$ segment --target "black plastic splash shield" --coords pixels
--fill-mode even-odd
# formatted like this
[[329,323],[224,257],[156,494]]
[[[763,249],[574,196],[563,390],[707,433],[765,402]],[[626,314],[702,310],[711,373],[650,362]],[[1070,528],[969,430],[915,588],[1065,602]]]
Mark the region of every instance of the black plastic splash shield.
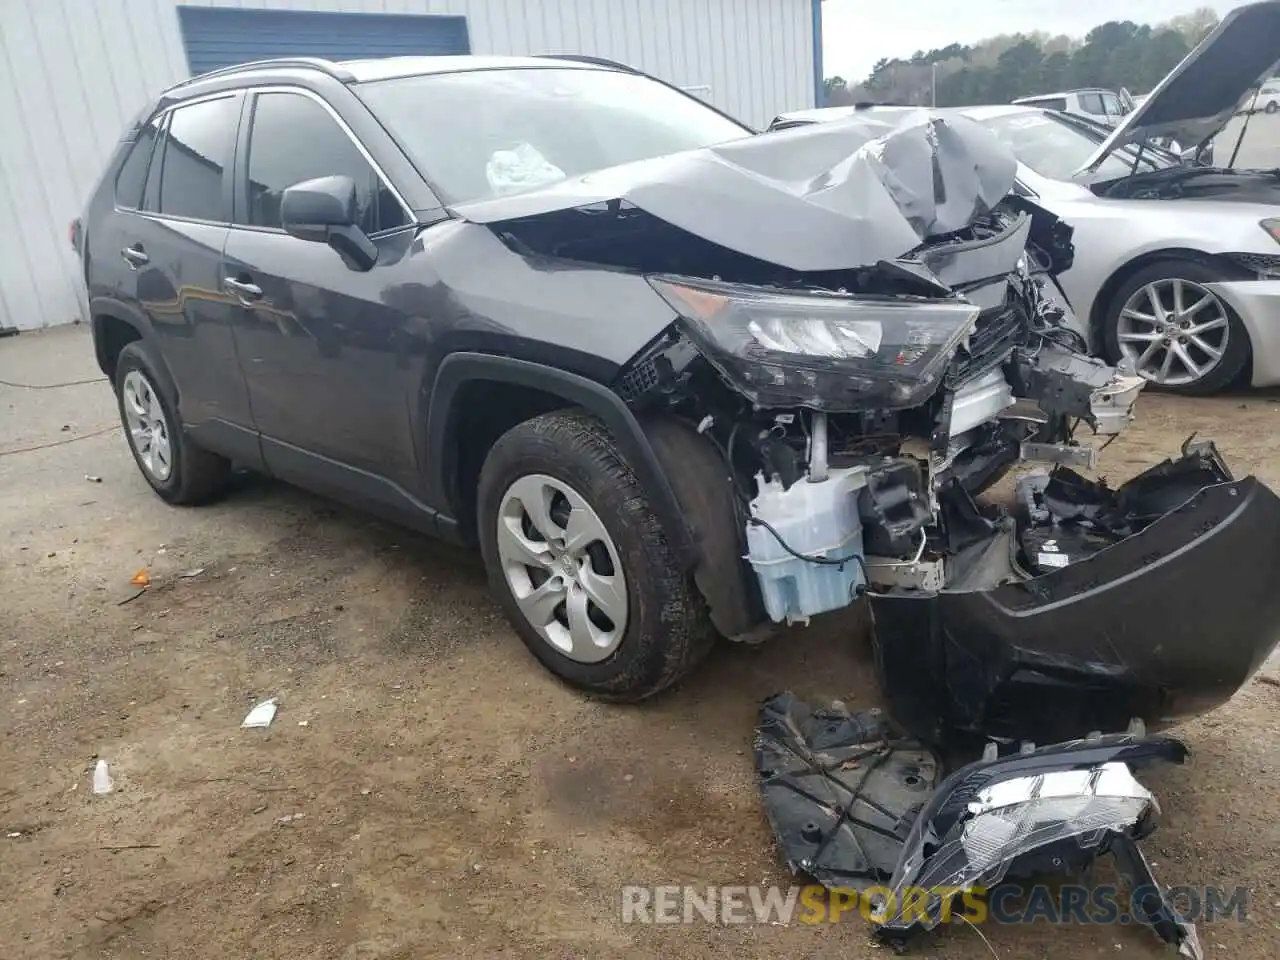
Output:
[[860,889],[889,880],[900,858],[902,846],[921,807],[930,799],[940,776],[937,758],[917,742],[893,741],[883,715],[876,710],[852,714],[838,706],[812,708],[788,692],[775,695],[762,703],[755,741],[756,763],[766,813],[788,866],[794,872],[803,871],[828,888]]
[[914,736],[933,744],[973,737],[1024,739],[1048,743],[1085,736],[1091,731],[1124,729],[1137,716],[1151,729],[1209,711],[1226,701],[1253,675],[1280,639],[1280,498],[1253,477],[1207,487],[1141,531],[1071,566],[1025,581],[982,590],[933,594],[898,592],[870,595],[880,679],[893,719]]

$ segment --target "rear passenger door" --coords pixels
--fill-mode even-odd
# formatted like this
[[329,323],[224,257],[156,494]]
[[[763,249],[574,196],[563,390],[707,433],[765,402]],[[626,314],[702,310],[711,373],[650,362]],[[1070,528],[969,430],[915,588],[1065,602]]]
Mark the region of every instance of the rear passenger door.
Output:
[[[312,92],[289,87],[252,91],[237,155],[235,218],[226,246],[222,283],[238,299],[236,338],[268,469],[277,475],[326,492],[349,493],[345,486],[363,485],[372,474],[412,489],[420,479],[408,413],[416,397],[410,355],[423,320],[396,309],[388,292],[416,278],[406,260],[416,227],[410,212],[332,107]],[[360,226],[379,248],[376,265],[366,271],[351,269],[330,246],[289,236],[280,226],[283,190],[305,180],[334,175],[350,176],[357,184]]]
[[130,156],[117,184],[118,251],[107,251],[121,259],[130,276],[137,304],[148,315],[164,360],[176,382],[183,425],[198,433],[227,423],[248,430],[252,428],[247,395],[230,332],[230,301],[219,288],[219,270],[229,222],[231,191],[231,165],[242,99],[238,93],[227,93],[179,105],[151,122],[140,137],[155,141],[142,177],[141,157]]

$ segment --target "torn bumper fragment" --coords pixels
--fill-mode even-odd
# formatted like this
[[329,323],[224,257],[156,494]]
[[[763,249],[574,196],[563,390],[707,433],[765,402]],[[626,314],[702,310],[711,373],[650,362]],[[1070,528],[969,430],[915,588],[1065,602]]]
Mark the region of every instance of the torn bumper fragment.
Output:
[[1280,500],[1254,477],[1231,480],[1211,444],[1153,468],[1113,492],[1061,468],[1027,500],[1018,538],[1007,521],[948,561],[947,585],[937,592],[894,590],[870,594],[878,667],[892,715],[914,735],[933,743],[986,736],[1053,742],[1101,730],[1123,729],[1134,716],[1153,729],[1213,709],[1231,697],[1258,669],[1280,639]]

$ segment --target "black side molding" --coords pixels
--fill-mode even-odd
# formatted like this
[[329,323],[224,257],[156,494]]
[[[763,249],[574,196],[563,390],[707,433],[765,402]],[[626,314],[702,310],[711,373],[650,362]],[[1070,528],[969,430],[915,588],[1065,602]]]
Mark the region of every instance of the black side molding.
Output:
[[432,502],[443,508],[456,506],[448,503],[446,465],[453,461],[448,449],[453,442],[454,400],[459,389],[468,382],[480,380],[508,383],[545,391],[581,407],[599,418],[617,441],[620,450],[648,492],[653,508],[664,528],[672,550],[684,570],[692,569],[698,559],[695,543],[671,485],[648,440],[630,409],[609,388],[579,375],[528,361],[485,354],[461,352],[448,355],[439,367],[431,395],[427,431],[427,488]]

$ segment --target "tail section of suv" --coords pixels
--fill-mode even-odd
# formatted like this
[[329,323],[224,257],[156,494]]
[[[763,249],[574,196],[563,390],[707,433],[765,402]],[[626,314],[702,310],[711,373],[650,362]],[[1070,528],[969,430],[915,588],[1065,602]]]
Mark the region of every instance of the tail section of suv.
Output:
[[[1046,509],[1015,518],[981,495],[1021,459],[1091,463],[1075,425],[1109,436],[1126,427],[1143,381],[1085,356],[1055,278],[1072,260],[1071,228],[1011,190],[1016,161],[991,133],[967,119],[923,115],[899,124],[826,124],[759,136],[676,87],[602,60],[437,57],[351,62],[269,61],[202,76],[165,92],[132,126],[88,206],[79,234],[99,363],[114,383],[129,446],[146,481],[170,503],[198,503],[217,494],[233,462],[353,503],[422,531],[480,547],[496,597],[528,649],[560,678],[605,698],[636,700],[663,689],[691,669],[718,634],[747,642],[871,595],[883,673],[918,735],[1055,719],[1082,733],[1137,715],[1152,721],[1228,697],[1274,645],[1280,594],[1254,588],[1280,571],[1280,537],[1257,537],[1257,525],[1276,525],[1275,497],[1253,480],[1233,482],[1203,450],[1144,482],[1141,518],[1120,517],[1105,488],[1076,490],[1094,515],[1117,521],[1045,560],[1058,518]],[[1158,623],[1223,635],[1211,653],[1152,634],[1144,610],[1121,602],[1134,581],[1153,589],[1243,537],[1254,553],[1231,589],[1254,591],[1228,637],[1193,590],[1173,591]],[[1147,496],[1190,478],[1227,486],[1239,511],[1158,526],[1175,499]],[[1112,626],[1110,647],[1089,643],[1077,621],[1100,603]],[[1041,711],[1036,696],[1071,695],[1089,688],[1088,710]],[[952,688],[948,663],[955,658],[973,686]]]

